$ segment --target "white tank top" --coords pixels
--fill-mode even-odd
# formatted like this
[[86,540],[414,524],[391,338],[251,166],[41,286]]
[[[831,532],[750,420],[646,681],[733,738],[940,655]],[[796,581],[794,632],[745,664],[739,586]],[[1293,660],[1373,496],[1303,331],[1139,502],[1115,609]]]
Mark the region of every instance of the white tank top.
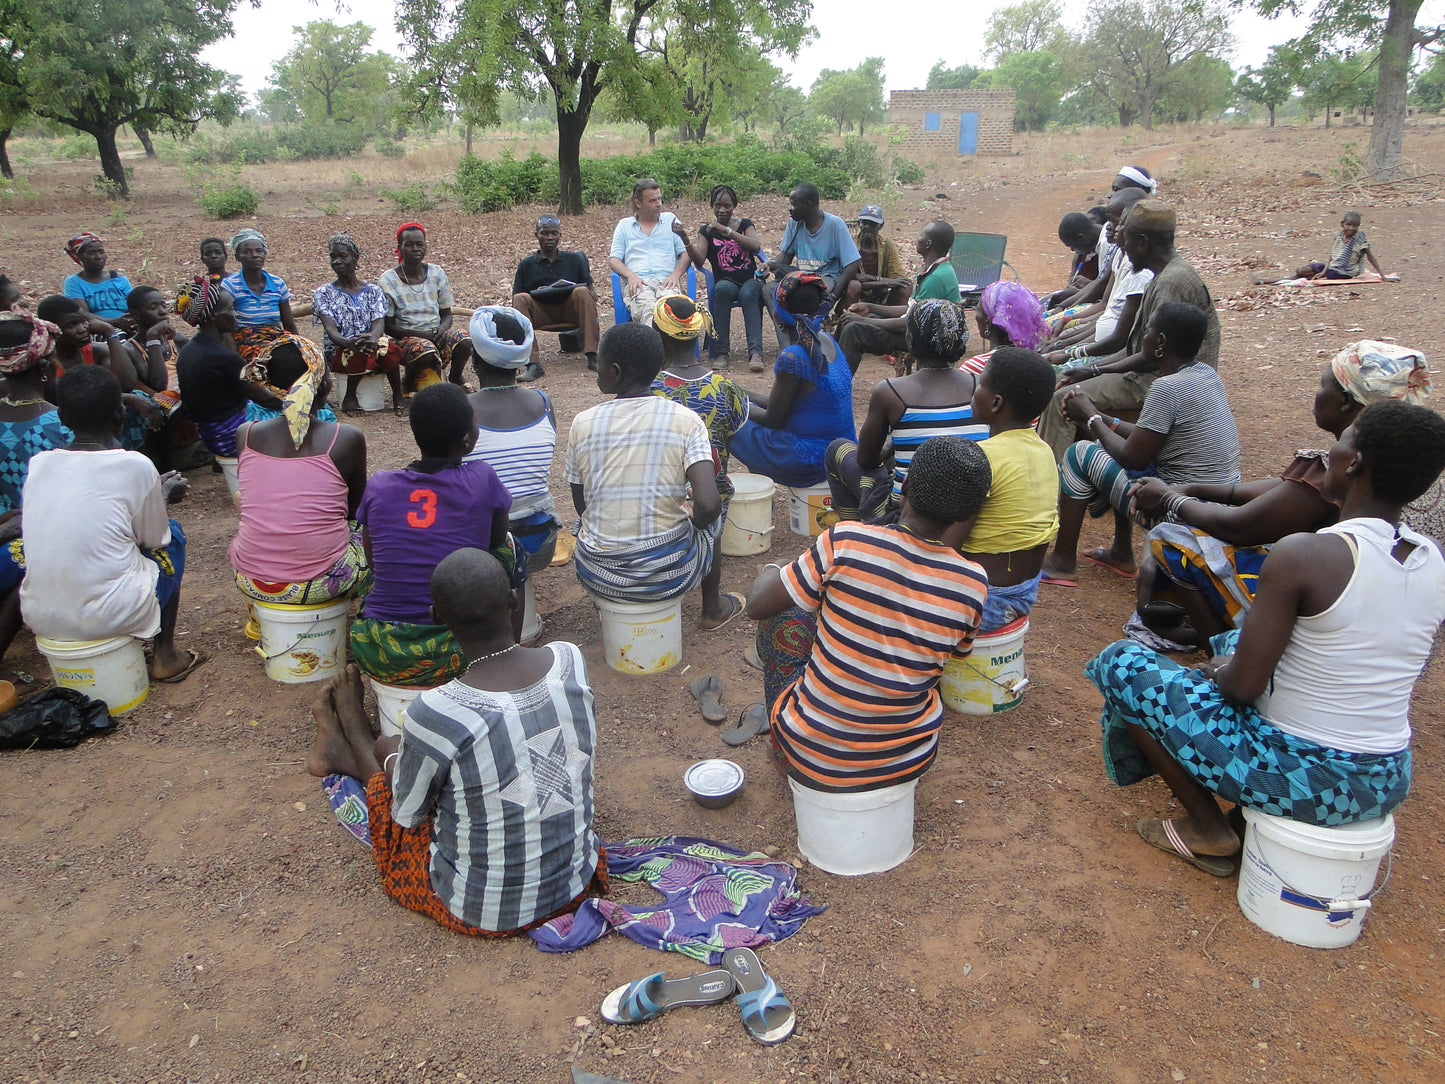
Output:
[[[1404,750],[1412,736],[1407,712],[1413,685],[1429,656],[1436,631],[1445,616],[1445,559],[1432,542],[1402,524],[1398,532],[1382,519],[1355,518],[1318,531],[1343,536],[1355,554],[1355,571],[1335,603],[1318,615],[1299,618],[1275,670],[1269,689],[1255,704],[1261,715],[1279,728],[1306,741],[1355,753],[1386,754]],[[1399,539],[1417,546],[1401,563],[1390,554]]]

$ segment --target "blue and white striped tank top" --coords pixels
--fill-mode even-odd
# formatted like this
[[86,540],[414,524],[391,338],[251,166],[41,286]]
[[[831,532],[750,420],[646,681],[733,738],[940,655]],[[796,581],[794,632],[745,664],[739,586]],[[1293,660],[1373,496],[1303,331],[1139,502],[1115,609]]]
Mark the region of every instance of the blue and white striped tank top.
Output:
[[926,440],[938,435],[958,435],[970,440],[981,441],[989,437],[989,426],[972,421],[971,400],[959,404],[931,407],[905,405],[904,413],[891,429],[895,463],[893,490],[895,502],[901,501],[903,481],[906,477],[913,455]]

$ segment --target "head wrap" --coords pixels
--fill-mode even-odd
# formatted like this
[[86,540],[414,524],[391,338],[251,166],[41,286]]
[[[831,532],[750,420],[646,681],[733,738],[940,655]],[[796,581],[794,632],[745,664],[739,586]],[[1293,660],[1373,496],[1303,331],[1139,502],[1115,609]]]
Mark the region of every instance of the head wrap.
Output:
[[[312,421],[311,411],[318,391],[328,367],[321,349],[311,340],[301,336],[285,333],[265,346],[261,353],[242,368],[241,379],[269,386],[282,396],[282,411],[295,447],[300,449]],[[275,350],[289,344],[297,348],[306,367],[305,371],[284,393],[269,382],[269,364]]]
[[1153,198],[1137,201],[1127,213],[1127,226],[1133,230],[1148,233],[1173,233],[1177,227],[1177,216],[1173,206]]
[[691,341],[712,333],[713,323],[710,314],[706,308],[694,303],[694,312],[691,318],[684,321],[675,316],[668,303],[673,300],[680,297],[691,302],[684,294],[674,293],[659,298],[654,306],[653,326],[662,334],[673,339]]
[[1394,399],[1418,405],[1430,394],[1430,378],[1425,356],[1420,351],[1377,341],[1363,340],[1351,344],[1339,352],[1331,362],[1331,372],[1342,388],[1351,398],[1363,405],[1385,400]]
[[349,232],[344,230],[334,234],[328,240],[327,247],[328,255],[332,248],[339,248],[360,260],[363,254],[358,244]]
[[[530,359],[534,338],[533,326],[526,316],[513,308],[502,306],[482,306],[474,311],[469,324],[469,334],[476,356],[487,364],[501,369],[520,370],[526,367]],[[517,321],[524,333],[523,341],[518,344],[499,336],[495,320],[496,315],[506,315]]]
[[222,287],[208,275],[197,275],[191,283],[178,293],[176,307],[179,314],[192,326],[199,326],[208,320],[213,312]]
[[775,289],[774,306],[778,320],[786,327],[793,329],[802,345],[812,360],[816,352],[817,338],[825,314],[806,314],[799,317],[786,309],[787,299],[798,287],[809,284],[818,284],[822,286],[826,295],[827,287],[825,282],[819,275],[792,270],[780,280]]
[[81,232],[70,239],[64,246],[64,251],[77,264],[81,263],[80,253],[87,246],[93,243],[103,243],[100,237],[90,232]]
[[402,258],[400,247],[401,237],[404,232],[414,229],[423,233],[424,239],[427,232],[425,227],[419,223],[415,222],[409,222],[401,225],[396,232],[396,244],[395,255],[399,262]]
[[38,318],[24,310],[0,311],[0,322],[6,323],[17,322],[29,325],[30,333],[27,341],[16,346],[0,348],[0,374],[8,375],[23,373],[40,365],[51,354],[53,337],[59,333],[58,326]]
[[236,233],[230,240],[230,247],[233,255],[238,256],[240,247],[247,242],[259,242],[262,248],[263,253],[269,252],[264,235],[258,230],[251,228],[244,228]]
[[1147,176],[1139,168],[1127,165],[1119,169],[1117,176],[1123,177],[1136,187],[1143,189],[1152,195],[1157,192],[1158,180]]
[[906,318],[906,329],[911,351],[917,353],[921,351],[951,364],[959,359],[964,352],[968,337],[967,326],[960,307],[955,303],[939,299],[926,299],[910,305]]
[[1012,345],[1034,350],[1052,331],[1044,318],[1042,306],[1034,294],[1021,284],[1012,281],[998,280],[984,289],[980,302],[980,307],[990,323],[1006,332]]
[[535,228],[539,229],[545,226],[561,228],[561,220],[557,215],[549,214],[545,214],[538,217],[535,224]]

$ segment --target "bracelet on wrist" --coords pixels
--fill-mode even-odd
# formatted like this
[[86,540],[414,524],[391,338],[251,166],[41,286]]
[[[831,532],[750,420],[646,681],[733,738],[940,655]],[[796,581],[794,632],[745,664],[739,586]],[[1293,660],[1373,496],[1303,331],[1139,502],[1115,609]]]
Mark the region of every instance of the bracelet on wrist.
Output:
[[1097,421],[1102,421],[1104,416],[1100,413],[1095,413],[1087,419],[1085,426],[1086,430],[1092,431],[1093,424]]
[[145,345],[147,349],[154,347],[164,347],[164,340],[160,339],[150,339],[146,341]]
[[1092,363],[1087,367],[1093,377],[1097,377],[1101,375],[1101,372],[1097,363]]

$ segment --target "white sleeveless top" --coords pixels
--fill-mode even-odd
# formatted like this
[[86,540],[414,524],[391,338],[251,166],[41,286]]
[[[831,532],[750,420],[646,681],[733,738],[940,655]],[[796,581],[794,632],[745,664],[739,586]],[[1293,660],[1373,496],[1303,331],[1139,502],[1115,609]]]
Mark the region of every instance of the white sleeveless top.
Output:
[[1393,527],[1382,519],[1358,518],[1338,523],[1317,532],[1342,535],[1355,553],[1355,570],[1336,602],[1318,615],[1299,618],[1273,675],[1270,688],[1255,704],[1262,716],[1282,730],[1312,743],[1355,753],[1384,754],[1402,751],[1412,736],[1407,713],[1413,686],[1428,658],[1436,631],[1445,616],[1445,559],[1432,542],[1402,524],[1397,537],[1417,546],[1401,563],[1390,554],[1398,540]]
[[510,517],[514,522],[538,513],[554,512],[554,503],[548,487],[550,469],[556,443],[556,429],[550,414],[545,411],[537,420],[515,429],[496,429],[478,426],[478,438],[472,452],[465,457],[466,461],[480,460],[489,464],[496,472],[512,497]]

